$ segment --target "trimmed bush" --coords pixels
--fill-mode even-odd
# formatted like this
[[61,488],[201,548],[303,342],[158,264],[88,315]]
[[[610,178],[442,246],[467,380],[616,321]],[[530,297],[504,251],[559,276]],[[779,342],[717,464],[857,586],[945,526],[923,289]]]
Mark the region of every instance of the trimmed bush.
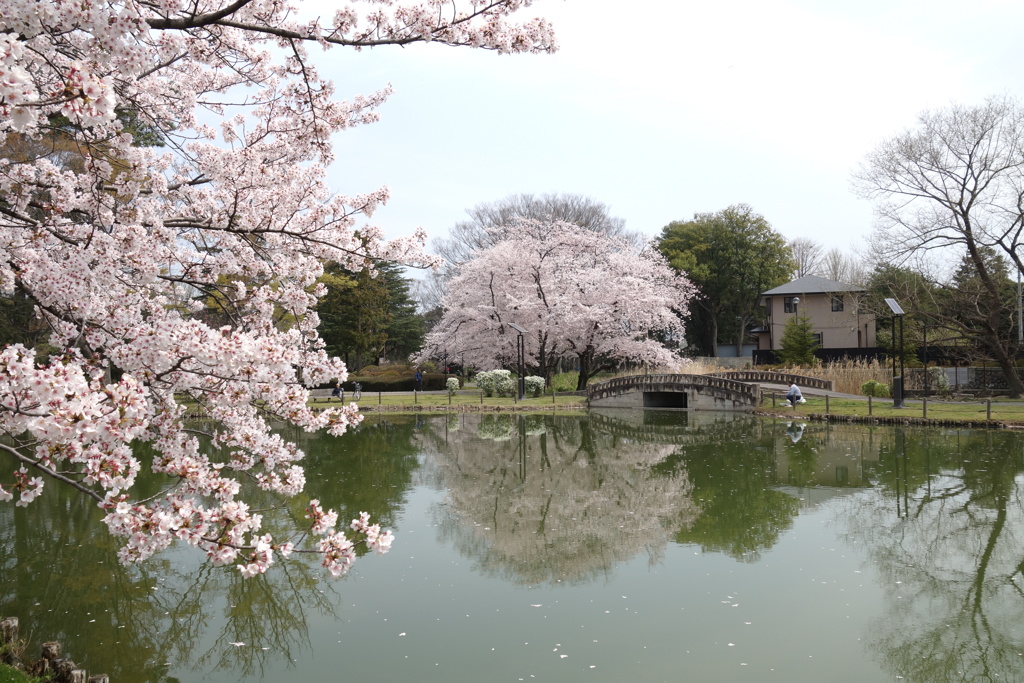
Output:
[[525,395],[532,397],[539,397],[545,388],[545,381],[543,377],[535,376],[526,376],[524,380],[525,386]]
[[453,395],[459,390],[460,386],[460,382],[458,378],[454,377],[449,377],[446,382],[446,388],[450,397]]
[[[373,392],[414,391],[416,387],[414,374],[404,375],[387,375],[367,376],[361,375],[350,375],[349,380],[342,385],[346,391],[352,391],[355,382],[359,382],[362,386],[362,392]],[[423,389],[432,391],[443,390],[447,388],[446,382],[448,378],[443,373],[423,373]]]
[[516,383],[512,376],[510,371],[497,369],[476,374],[476,384],[484,393],[488,398],[496,395],[500,397],[511,397],[514,393],[516,389]]
[[861,385],[861,391],[862,395],[883,398],[887,398],[891,396],[889,385],[872,380],[869,380]]

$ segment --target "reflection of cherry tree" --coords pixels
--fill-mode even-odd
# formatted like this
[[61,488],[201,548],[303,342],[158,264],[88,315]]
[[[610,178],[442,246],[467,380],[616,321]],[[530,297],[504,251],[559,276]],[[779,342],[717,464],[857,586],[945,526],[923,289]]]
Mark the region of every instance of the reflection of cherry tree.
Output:
[[[143,564],[124,567],[117,560],[118,542],[113,536],[91,532],[104,512],[68,489],[35,500],[32,509],[0,505],[0,602],[6,614],[20,616],[24,631],[63,643],[68,653],[91,671],[105,672],[117,683],[172,681],[166,662],[187,663],[197,671],[222,670],[240,678],[260,679],[263,671],[299,658],[310,650],[308,624],[314,615],[330,614],[336,601],[314,555],[297,556],[276,571],[246,580],[235,572],[218,571],[186,551],[172,550]],[[287,430],[286,437],[306,451],[307,494],[335,504],[345,514],[366,509],[389,524],[396,520],[417,465],[416,418],[403,416],[370,417],[342,438]],[[273,493],[249,491],[246,497],[262,510],[267,528],[293,524],[303,513],[305,502],[298,498],[282,508]],[[141,475],[136,488],[142,495],[160,492],[160,479]]]
[[[655,472],[653,468],[675,450],[675,445],[630,440],[593,430],[587,418],[550,419],[543,433],[530,435],[517,418],[511,439],[487,441],[486,450],[472,428],[447,433],[447,445],[436,433],[423,438],[438,483],[448,488],[448,500],[437,510],[443,534],[465,554],[476,559],[482,572],[499,574],[515,583],[581,582],[611,570],[614,565],[643,552],[656,560],[678,526],[688,523],[696,513],[685,471],[676,470]],[[468,421],[481,421],[480,416],[464,418]],[[534,423],[529,431],[542,431]]]
[[[332,602],[319,590],[322,573],[315,558],[301,556],[278,571],[248,580],[235,573],[219,571],[173,552],[142,566],[124,567],[118,562],[116,540],[109,536],[82,533],[103,513],[85,498],[64,492],[39,499],[35,511],[0,505],[0,556],[3,560],[0,602],[42,639],[62,641],[70,655],[93,671],[102,671],[120,683],[170,680],[166,662],[188,662],[197,668],[221,668],[249,676],[258,673],[268,660],[289,661],[308,647],[307,614],[332,610]],[[221,629],[212,642],[205,639],[212,627]],[[47,553],[39,552],[40,539],[47,539]],[[245,642],[246,646],[232,646],[230,642]]]
[[[883,448],[879,477],[893,485],[892,494],[883,498],[857,498],[851,505],[847,537],[868,547],[888,593],[890,609],[872,630],[868,643],[892,673],[914,681],[1024,680],[1024,636],[1018,627],[1024,608],[1024,484],[1018,455],[1021,447],[1018,435],[980,432],[956,434],[956,439],[919,434],[910,440],[898,429],[893,444]],[[906,482],[916,482],[908,491]]]

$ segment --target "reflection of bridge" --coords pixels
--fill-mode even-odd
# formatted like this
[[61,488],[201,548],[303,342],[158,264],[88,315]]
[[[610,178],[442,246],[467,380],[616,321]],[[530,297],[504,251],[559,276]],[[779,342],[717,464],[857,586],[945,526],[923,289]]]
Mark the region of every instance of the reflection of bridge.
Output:
[[760,404],[760,382],[783,384],[791,380],[802,386],[828,390],[832,389],[832,381],[783,373],[755,371],[721,373],[710,375],[676,374],[623,376],[591,385],[588,389],[588,400],[591,406],[633,408],[676,408],[710,410],[751,411]]
[[690,445],[701,445],[739,439],[750,430],[754,416],[734,414],[700,417],[698,414],[674,414],[670,419],[648,422],[643,418],[653,414],[624,409],[606,408],[596,408],[588,412],[588,419],[596,431],[633,442],[647,444]]

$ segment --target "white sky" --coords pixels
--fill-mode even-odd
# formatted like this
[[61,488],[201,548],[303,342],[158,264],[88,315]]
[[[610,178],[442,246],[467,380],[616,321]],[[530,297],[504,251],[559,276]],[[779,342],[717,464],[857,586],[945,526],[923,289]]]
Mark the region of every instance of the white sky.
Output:
[[381,122],[339,134],[331,183],[339,193],[355,194],[388,184],[394,198],[372,218],[394,238],[422,225],[432,237],[441,236],[473,206],[518,193],[581,193],[604,203],[631,228],[655,236],[666,223],[742,202],[750,205],[787,238],[810,237],[830,247],[858,250],[871,235],[871,204],[851,194],[850,174],[880,141],[913,124],[919,112],[957,102],[974,105],[990,95],[1018,94],[1024,82],[1024,53],[1019,36],[1024,27],[1024,3],[1007,0],[928,0],[864,0],[854,3],[831,0],[736,0],[698,3],[669,0],[537,0],[526,16],[544,15],[555,23],[561,49],[554,55],[502,55],[476,50],[431,45],[360,52],[331,50],[327,66],[342,99],[392,83],[395,93],[381,109]]

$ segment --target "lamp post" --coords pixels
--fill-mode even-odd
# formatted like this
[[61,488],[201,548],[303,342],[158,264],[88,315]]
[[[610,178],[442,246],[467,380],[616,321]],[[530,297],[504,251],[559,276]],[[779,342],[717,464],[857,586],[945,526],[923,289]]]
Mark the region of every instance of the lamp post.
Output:
[[518,390],[519,400],[523,400],[525,395],[525,379],[524,375],[525,357],[525,348],[524,335],[527,331],[522,327],[514,323],[509,323],[510,327],[517,332],[517,346],[518,368]]
[[[885,302],[892,312],[892,321],[893,361],[893,382],[892,391],[894,408],[903,408],[903,397],[904,365],[903,354],[903,317],[905,312],[894,298],[886,298]],[[896,317],[899,317],[899,346],[896,345]],[[897,378],[896,371],[897,354],[899,358],[900,373]]]

